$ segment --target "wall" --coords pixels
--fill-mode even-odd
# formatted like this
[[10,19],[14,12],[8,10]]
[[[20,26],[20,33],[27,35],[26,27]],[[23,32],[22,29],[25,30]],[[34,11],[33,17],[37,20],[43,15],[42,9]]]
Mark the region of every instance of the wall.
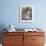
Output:
[[[0,26],[2,24],[6,26],[10,24],[12,24],[17,28],[25,28],[34,27],[38,27],[39,25],[43,27],[46,27],[45,24],[46,26],[46,21],[45,23],[46,17],[46,12],[45,14],[46,10],[46,5],[45,7],[46,1],[44,0],[34,0],[36,1],[32,0],[0,0],[0,6],[1,4],[0,8],[1,6],[0,13],[1,11],[0,18]],[[19,9],[21,4],[32,4],[34,7],[34,11],[35,21],[31,23],[20,23],[19,18]]]
[[[46,21],[45,23],[46,17],[46,12],[45,14],[46,10],[46,5],[45,7],[46,1],[44,0],[0,0],[1,7],[0,11],[1,9],[0,13],[1,11],[0,18],[0,26],[2,24],[6,26],[10,24],[12,24],[17,28],[25,28],[34,27],[38,27],[39,25],[46,28]],[[34,11],[35,21],[31,23],[20,23],[19,18],[19,14],[20,16],[19,12],[20,8],[19,10],[21,4],[32,4],[34,7]]]

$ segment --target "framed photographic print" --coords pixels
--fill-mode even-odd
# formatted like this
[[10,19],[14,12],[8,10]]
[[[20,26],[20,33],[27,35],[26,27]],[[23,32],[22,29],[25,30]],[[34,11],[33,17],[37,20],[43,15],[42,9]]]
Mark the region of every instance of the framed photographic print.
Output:
[[31,5],[20,5],[20,22],[33,22],[34,20],[34,7]]

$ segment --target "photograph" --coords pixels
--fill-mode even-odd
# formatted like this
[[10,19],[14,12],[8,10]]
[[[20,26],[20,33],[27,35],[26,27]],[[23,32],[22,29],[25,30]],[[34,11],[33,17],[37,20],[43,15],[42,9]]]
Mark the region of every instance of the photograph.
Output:
[[20,21],[23,22],[32,22],[33,18],[33,14],[31,13],[33,13],[33,9],[31,5],[20,5]]

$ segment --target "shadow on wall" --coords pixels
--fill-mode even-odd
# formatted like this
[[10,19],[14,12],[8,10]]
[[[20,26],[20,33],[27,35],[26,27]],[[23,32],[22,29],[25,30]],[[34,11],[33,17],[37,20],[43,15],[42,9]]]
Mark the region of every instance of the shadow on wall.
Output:
[[7,27],[3,24],[0,24],[0,43],[2,43],[2,38],[3,34],[1,34],[7,30],[2,30]]

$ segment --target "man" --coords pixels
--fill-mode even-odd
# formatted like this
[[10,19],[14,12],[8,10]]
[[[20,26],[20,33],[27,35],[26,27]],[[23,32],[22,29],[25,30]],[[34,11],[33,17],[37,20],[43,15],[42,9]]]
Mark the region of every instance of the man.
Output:
[[28,7],[24,8],[22,10],[22,20],[32,20],[32,9]]

